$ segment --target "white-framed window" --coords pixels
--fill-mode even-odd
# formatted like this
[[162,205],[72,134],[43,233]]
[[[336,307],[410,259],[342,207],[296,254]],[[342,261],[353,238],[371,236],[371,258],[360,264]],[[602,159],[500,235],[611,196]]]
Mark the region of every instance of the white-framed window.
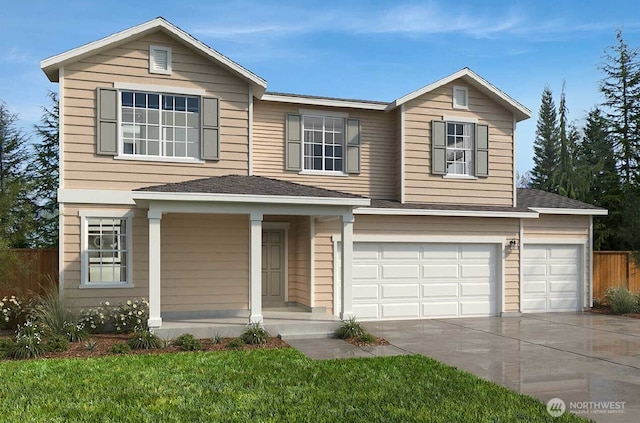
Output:
[[81,287],[125,287],[132,286],[132,237],[131,228],[132,212],[108,211],[81,211],[79,214],[81,222]]
[[150,45],[149,50],[149,71],[150,73],[170,75],[172,70],[172,59],[171,48],[162,46],[158,46]]
[[130,90],[119,90],[120,137],[121,156],[130,156],[152,158],[166,158],[195,159],[199,158],[201,112],[201,97],[197,96],[149,92]]
[[458,109],[468,109],[468,88],[460,86],[453,86],[453,108]]
[[446,175],[460,175],[475,176],[474,163],[475,152],[474,148],[475,140],[475,124],[463,122],[452,122],[448,121],[446,124]]
[[303,154],[302,167],[303,171],[312,171],[344,173],[344,165],[345,119],[341,117],[324,116],[316,115],[303,115],[302,120],[303,142]]

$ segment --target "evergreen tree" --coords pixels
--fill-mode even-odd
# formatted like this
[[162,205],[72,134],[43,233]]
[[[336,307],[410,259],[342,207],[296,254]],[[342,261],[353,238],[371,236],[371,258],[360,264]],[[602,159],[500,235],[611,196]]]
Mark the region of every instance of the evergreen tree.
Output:
[[557,113],[551,90],[547,85],[543,90],[536,130],[536,137],[534,143],[534,167],[531,173],[531,187],[551,192],[558,193],[557,176],[558,169],[560,162],[560,151]]
[[50,91],[48,95],[51,103],[49,107],[43,107],[43,112],[40,124],[34,127],[39,140],[34,146],[35,154],[32,165],[35,187],[33,192],[38,224],[33,234],[34,245],[41,248],[58,248],[58,211],[57,196],[59,164],[58,154],[59,146],[59,112],[58,99],[56,93]]
[[576,152],[580,137],[577,128],[573,125],[568,123],[568,110],[566,105],[565,82],[563,81],[561,96],[558,112],[559,116],[559,125],[558,129],[560,150],[559,165],[556,177],[556,182],[558,186],[558,193],[569,198],[576,198],[579,191],[587,189],[586,184],[574,167],[574,156]]
[[616,36],[617,44],[608,48],[605,52],[605,62],[599,67],[604,74],[604,78],[600,83],[600,89],[605,99],[604,104],[606,111],[606,115],[610,124],[610,132],[614,142],[619,171],[626,189],[638,181],[638,166],[640,147],[639,121],[640,117],[640,63],[638,59],[638,50],[630,48],[623,39],[622,32],[618,30]]

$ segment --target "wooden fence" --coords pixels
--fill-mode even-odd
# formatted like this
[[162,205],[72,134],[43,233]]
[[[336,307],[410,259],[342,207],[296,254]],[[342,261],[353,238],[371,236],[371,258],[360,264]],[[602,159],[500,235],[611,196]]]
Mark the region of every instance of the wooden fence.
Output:
[[603,298],[607,288],[617,286],[623,286],[634,292],[640,290],[640,271],[633,260],[631,252],[609,251],[594,251],[593,256],[593,297],[599,299]]
[[40,249],[36,250],[28,249],[17,249],[12,251],[15,260],[11,260],[11,265],[6,274],[0,274],[0,298],[6,295],[21,294],[41,294],[53,284],[57,286],[58,276],[58,249]]

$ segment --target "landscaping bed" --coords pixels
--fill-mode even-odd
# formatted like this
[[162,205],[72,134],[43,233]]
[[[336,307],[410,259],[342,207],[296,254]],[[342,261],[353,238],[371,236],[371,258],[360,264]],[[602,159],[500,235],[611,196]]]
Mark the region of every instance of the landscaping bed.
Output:
[[597,314],[603,314],[620,316],[624,317],[640,319],[640,313],[628,313],[620,314],[616,313],[608,306],[602,306],[598,307],[590,308],[589,312]]

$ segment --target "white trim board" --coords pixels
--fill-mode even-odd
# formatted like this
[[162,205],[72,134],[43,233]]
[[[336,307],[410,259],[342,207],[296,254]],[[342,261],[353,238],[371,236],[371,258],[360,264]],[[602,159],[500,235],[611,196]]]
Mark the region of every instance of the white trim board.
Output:
[[339,99],[326,99],[284,94],[264,94],[259,100],[266,101],[310,105],[318,106],[351,108],[360,109],[385,111],[389,105],[385,103],[378,103],[360,102],[355,100]]
[[[406,243],[432,243],[455,244],[469,244],[473,243],[482,244],[493,244],[508,245],[511,237],[492,236],[488,237],[484,236],[447,236],[413,235],[354,235],[354,242]],[[332,241],[337,242],[341,242],[341,235],[332,235]]]
[[132,196],[132,191],[108,190],[95,190],[73,189],[58,189],[58,200],[60,203],[75,204],[102,204],[125,205],[134,205],[136,204]]
[[604,209],[583,209],[561,208],[548,208],[534,207],[530,207],[530,209],[537,212],[541,214],[547,214],[570,215],[608,215],[608,210]]
[[185,201],[188,202],[218,202],[241,203],[285,204],[323,205],[369,206],[370,200],[366,198],[345,198],[323,197],[287,196],[263,195],[230,194],[198,193],[173,193],[142,191],[132,191],[133,200]]
[[151,85],[135,83],[115,82],[112,84],[115,89],[123,90],[140,91],[154,93],[164,93],[185,95],[204,96],[207,94],[205,89],[158,85]]
[[358,208],[354,209],[354,214],[359,215],[407,215],[430,216],[466,217],[495,217],[518,218],[529,218],[534,219],[539,217],[538,213],[532,212],[505,212],[462,210],[443,210],[421,209],[407,209],[385,208],[379,208],[370,207],[366,208]]

